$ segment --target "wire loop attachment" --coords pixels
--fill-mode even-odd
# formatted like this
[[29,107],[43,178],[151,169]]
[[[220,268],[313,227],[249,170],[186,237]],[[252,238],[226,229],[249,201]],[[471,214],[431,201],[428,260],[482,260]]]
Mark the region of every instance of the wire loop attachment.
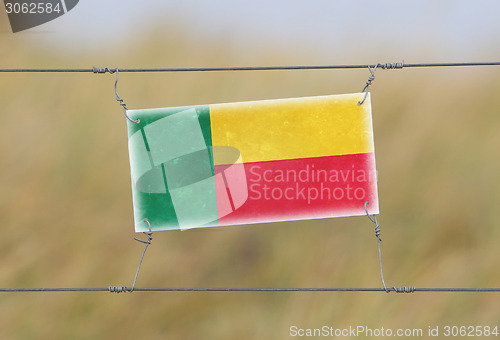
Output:
[[133,238],[137,241],[145,244],[145,247],[142,254],[134,279],[133,284],[129,291],[129,292],[133,292],[134,290],[137,279],[141,265],[148,247],[151,243],[152,239],[152,232],[150,223],[148,219],[144,219],[144,222],[147,223],[149,231],[147,232],[142,232],[148,237],[146,241],[137,238]]
[[147,232],[142,232],[149,237],[147,239],[146,241],[136,238],[134,238],[135,240],[145,244],[145,248],[144,249],[139,263],[136,272],[133,283],[131,289],[126,286],[109,286],[107,289],[109,292],[114,293],[130,292],[131,293],[134,291],[139,272],[141,266],[147,249],[150,244],[151,244],[152,238],[152,233],[151,226],[148,220],[149,219],[144,219],[144,222],[148,224],[148,227],[149,231]]
[[375,78],[375,72],[378,67],[384,69],[402,69],[404,66],[404,59],[402,62],[388,63],[377,63],[372,69],[370,65],[368,65],[368,68],[371,74],[366,82],[364,87],[362,91],[363,94],[364,92],[364,96],[362,101],[358,102],[358,106],[361,106],[365,101],[367,97],[369,90],[369,86],[372,85],[372,82]]
[[367,97],[368,93],[369,86],[373,83],[372,82],[375,78],[375,72],[377,68],[380,64],[376,64],[373,69],[369,66],[368,67],[369,70],[371,74],[366,82],[366,83],[362,91],[364,94],[363,100],[359,102],[358,101],[358,106],[361,106],[365,101]]
[[124,101],[119,95],[117,91],[117,86],[119,78],[119,69],[117,68],[111,69],[113,68],[105,67],[93,67],[92,70],[94,74],[103,74],[108,73],[112,74],[116,73],[116,78],[114,86],[115,93],[116,99],[123,108],[125,117],[131,122],[135,123],[139,123],[140,121],[139,119],[135,120],[132,119],[128,116],[127,111],[128,109]]
[[381,234],[380,225],[377,220],[375,213],[371,217],[366,206],[370,205],[368,200],[364,204],[364,208],[367,215],[371,222],[375,224],[375,235],[377,238],[378,249],[379,259],[380,274],[383,287],[386,293],[393,291],[397,293],[413,293],[416,288],[414,287],[396,287],[392,286],[391,288],[387,288],[385,282],[383,272],[382,261],[381,248],[380,244],[382,241],[380,234]]
[[[123,100],[119,95],[117,91],[117,86],[119,78],[119,71],[117,67],[114,71],[115,73],[116,71],[116,78],[114,87],[115,91],[116,99],[123,108],[125,117],[131,122],[136,123],[140,123],[140,119],[134,120],[129,117],[127,113],[128,108],[127,107]],[[109,72],[112,73],[114,72]]]
[[388,293],[391,291],[386,287],[386,286],[383,274],[382,261],[381,249],[380,244],[382,241],[380,234],[381,234],[380,225],[378,222],[375,214],[373,214],[373,218],[368,212],[367,207],[369,205],[369,201],[364,202],[364,207],[366,214],[372,223],[373,222],[375,225],[375,236],[377,237],[378,249],[379,259],[380,275],[384,290]]

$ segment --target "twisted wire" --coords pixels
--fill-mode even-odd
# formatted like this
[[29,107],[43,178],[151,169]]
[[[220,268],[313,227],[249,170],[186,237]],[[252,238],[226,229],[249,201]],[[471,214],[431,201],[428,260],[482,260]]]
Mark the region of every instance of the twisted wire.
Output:
[[379,259],[379,264],[381,280],[385,291],[389,294],[390,291],[386,286],[383,273],[382,261],[381,248],[380,244],[382,240],[380,236],[381,233],[380,226],[374,213],[372,218],[367,210],[367,206],[370,204],[368,200],[364,203],[364,207],[366,214],[372,223],[373,222],[375,225],[375,234],[377,238],[378,249]]
[[135,240],[145,244],[145,248],[144,249],[139,263],[137,268],[132,287],[129,291],[132,292],[134,291],[137,279],[144,257],[149,245],[151,244],[152,238],[152,232],[150,223],[148,219],[144,219],[144,222],[146,222],[148,226],[149,231],[147,232],[142,232],[149,237],[147,239],[146,241],[138,239],[139,238],[134,238]]
[[364,202],[364,207],[366,214],[372,223],[373,222],[375,225],[375,235],[377,239],[379,262],[380,273],[381,279],[385,292],[389,293],[393,291],[397,293],[411,293],[415,292],[416,288],[414,287],[396,287],[392,286],[389,290],[386,286],[383,273],[382,259],[381,250],[381,245],[382,240],[380,236],[381,232],[380,226],[374,213],[372,218],[368,212],[367,207],[369,205],[369,201]]
[[108,289],[109,292],[116,293],[120,293],[129,291],[129,289],[125,286],[109,286]]
[[414,293],[416,289],[415,287],[392,287],[392,290],[396,292],[397,293]]
[[108,67],[93,67],[92,70],[93,73],[96,74],[101,74],[108,73],[112,74],[118,71],[118,69],[116,68],[112,69]]
[[379,64],[379,68],[380,67],[383,69],[403,69],[401,68],[405,67],[404,60],[401,62],[389,63]]
[[358,101],[358,106],[361,106],[365,101],[367,97],[368,93],[368,89],[372,84],[372,82],[375,78],[375,72],[377,68],[380,64],[378,64],[372,69],[369,65],[368,68],[371,74],[370,75],[362,91],[364,94],[363,100],[359,102]]
[[[105,69],[103,73],[108,72],[112,74],[112,73],[116,72],[116,78],[114,86],[115,91],[116,99],[123,108],[125,117],[131,122],[134,123],[140,123],[140,119],[134,120],[132,119],[128,116],[127,111],[128,109],[124,101],[119,95],[117,90],[117,86],[119,78],[119,70],[117,67],[116,69],[112,71],[108,68],[99,68],[99,71],[103,69]],[[95,66],[94,69],[96,69]]]

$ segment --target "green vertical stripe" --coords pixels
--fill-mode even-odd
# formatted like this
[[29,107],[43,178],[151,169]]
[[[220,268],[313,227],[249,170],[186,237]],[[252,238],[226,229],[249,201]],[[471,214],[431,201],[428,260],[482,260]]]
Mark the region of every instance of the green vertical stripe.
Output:
[[210,111],[208,105],[203,105],[205,106],[200,106],[196,107],[196,110],[202,131],[203,136],[209,153],[210,165],[211,163],[212,176],[215,176],[214,169],[213,148],[212,139],[212,135],[210,117]]
[[[135,110],[128,112],[136,119],[140,119],[140,124],[128,122],[128,134],[130,139],[136,133],[142,134],[144,145],[153,169],[143,175],[133,183],[134,212],[136,227],[136,231],[144,231],[148,228],[143,222],[144,217],[149,220],[153,230],[179,229],[179,219],[190,215],[189,210],[193,209],[193,222],[198,218],[203,220],[205,215],[217,217],[212,139],[209,106],[197,106],[193,107],[185,107],[143,110]],[[177,131],[177,125],[166,125],[158,130],[159,125],[147,126],[159,120],[194,108],[202,135],[202,140],[206,146],[206,150],[186,154],[161,164],[163,155],[168,155],[171,151],[175,151],[180,145],[175,137],[178,130],[180,140],[186,135],[183,131],[182,122],[177,119],[172,120],[173,124],[180,124]],[[203,190],[196,194],[194,183],[206,183]],[[189,140],[185,138],[184,145],[189,148]],[[209,182],[198,182],[212,178],[213,184]],[[193,146],[197,135],[193,134]],[[217,224],[217,219],[208,224]],[[176,206],[179,211],[180,217],[176,213]],[[151,162],[155,159],[155,165]],[[168,137],[164,140],[162,136]],[[159,180],[163,182],[161,186]],[[192,198],[189,197],[191,191]]]
[[[143,187],[147,192],[142,191],[133,186],[134,209],[135,223],[137,225],[142,225],[145,232],[147,228],[142,222],[146,217],[151,225],[153,231],[159,224],[167,225],[172,229],[177,229],[179,224],[176,216],[175,211],[166,180],[163,164],[161,164],[165,193],[159,193],[149,192],[148,186]],[[154,166],[147,137],[143,127],[140,128],[140,129],[151,166],[152,168]],[[135,133],[139,133],[137,129]]]
[[144,129],[141,128],[140,130],[143,137],[144,143],[145,143],[145,147],[148,152],[150,151],[149,144],[147,140],[147,138],[145,134]]

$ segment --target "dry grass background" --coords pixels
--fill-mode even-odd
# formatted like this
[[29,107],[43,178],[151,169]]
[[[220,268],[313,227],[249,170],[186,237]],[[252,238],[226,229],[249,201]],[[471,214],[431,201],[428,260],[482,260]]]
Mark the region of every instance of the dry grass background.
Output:
[[[131,284],[143,245],[134,240],[125,118],[114,98],[113,86],[114,76],[85,74],[1,74],[0,89],[0,287],[96,287]],[[378,70],[372,94],[379,187],[385,275],[388,285],[414,285],[418,287],[500,287],[498,209],[500,197],[498,148],[500,144],[499,70],[495,68],[453,68],[386,71]],[[0,339],[288,339],[290,325],[305,327],[364,325],[375,328],[425,328],[429,325],[497,325],[500,317],[499,294],[416,293],[411,295],[370,293],[135,293],[131,294],[89,293],[0,293]],[[380,287],[376,241],[371,223],[364,217],[156,233],[141,270],[137,286],[163,287]],[[359,92],[369,74],[366,70],[352,71],[324,71],[161,74],[121,74],[119,92],[131,109]],[[226,65],[308,63],[308,54],[297,49],[277,50],[270,46],[260,59],[249,61],[221,38],[219,45],[195,46],[188,33],[177,28],[177,36],[158,43],[154,36],[134,46],[123,45],[104,54],[91,52],[63,56],[36,42],[37,35],[0,34],[1,67],[181,66],[192,65],[213,66]],[[360,62],[386,61],[382,54]]]

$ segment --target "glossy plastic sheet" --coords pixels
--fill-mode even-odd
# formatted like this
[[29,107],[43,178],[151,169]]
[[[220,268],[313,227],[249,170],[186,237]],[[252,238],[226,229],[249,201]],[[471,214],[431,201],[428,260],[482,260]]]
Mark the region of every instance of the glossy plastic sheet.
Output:
[[369,94],[363,105],[358,105],[364,94],[340,95],[221,104],[190,107],[165,108],[127,111],[131,118],[140,120],[139,124],[128,122],[129,146],[135,225],[136,232],[147,231],[146,217],[154,230],[167,230],[346,216],[364,215],[364,202],[369,201],[369,213],[378,213],[378,205],[371,107]]

